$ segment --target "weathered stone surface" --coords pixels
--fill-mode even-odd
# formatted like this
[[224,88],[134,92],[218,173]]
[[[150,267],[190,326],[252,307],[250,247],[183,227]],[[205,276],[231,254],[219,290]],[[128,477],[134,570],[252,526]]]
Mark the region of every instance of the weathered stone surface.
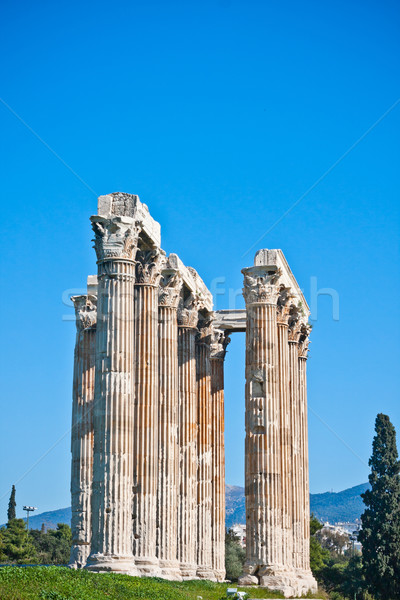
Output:
[[214,325],[216,329],[220,329],[227,332],[246,332],[246,311],[243,309],[236,309],[234,310],[223,310],[215,311],[215,316]]
[[198,303],[191,294],[188,301],[184,302],[183,296],[178,311],[178,379],[179,401],[179,465],[178,530],[178,558],[183,579],[196,578],[197,566],[197,409],[195,338],[197,333],[198,311]]
[[156,549],[157,490],[159,477],[158,433],[159,399],[158,308],[158,288],[166,253],[157,248],[147,249],[138,249],[136,257],[135,303],[135,353],[134,358],[135,378],[133,450],[134,461],[133,476],[133,550],[136,565],[142,575],[158,576],[162,574]]
[[224,432],[224,361],[229,338],[223,330],[217,330],[214,325],[211,337],[210,355],[211,371],[211,409],[212,429],[211,433],[212,439],[212,565],[215,577],[219,581],[224,581],[225,577],[225,455]]
[[213,317],[211,313],[203,312],[200,316],[198,327],[199,332],[196,337],[196,371],[197,393],[197,420],[198,426],[197,449],[197,565],[197,576],[204,579],[215,580],[215,575],[212,565],[212,443],[211,375],[210,350],[213,329],[212,324]]
[[120,216],[108,218],[92,217],[92,222],[95,233],[95,245],[98,261],[98,289],[95,378],[95,394],[93,414],[94,436],[91,551],[86,568],[96,571],[115,571],[137,574],[132,551],[133,524],[132,519],[133,457],[133,440],[134,424],[133,405],[134,305],[135,257],[139,232],[134,220]]
[[96,321],[97,320],[96,297],[89,294],[85,296],[77,296],[72,298],[75,307],[77,331],[74,360],[73,400],[71,439],[71,506],[72,516],[71,520],[72,542],[70,561],[70,566],[81,569],[86,563],[90,550],[91,528],[91,490],[93,471],[93,414],[95,367]]
[[179,460],[178,425],[178,340],[177,309],[182,283],[182,279],[178,271],[174,270],[168,262],[162,272],[159,289],[159,334],[158,338],[159,358],[159,460],[158,483],[157,512],[157,554],[161,571],[161,576],[173,580],[182,580],[177,554],[178,542],[178,522],[177,518],[178,506]]
[[308,473],[305,369],[305,358],[307,354],[309,329],[307,325],[308,308],[280,250],[261,250],[255,256],[255,266],[243,270],[247,319],[246,330],[246,440],[245,453],[246,475],[246,560],[243,577],[257,577],[261,586],[284,591],[285,596],[300,595],[309,589],[317,589],[309,567],[309,532]]
[[166,255],[160,247],[160,227],[136,195],[117,193],[99,197],[98,214],[91,218],[99,274],[88,278],[88,294],[75,298],[77,325],[74,373],[71,490],[73,511],[71,565],[97,571],[113,571],[179,580],[199,577],[222,581],[225,576],[224,555],[225,521],[224,360],[230,333],[246,330],[246,438],[245,451],[246,479],[247,557],[240,585],[259,585],[283,591],[286,597],[300,595],[317,586],[309,567],[309,506],[306,365],[310,332],[307,304],[281,250],[259,250],[252,267],[243,269],[246,310],[212,312],[212,296],[195,269],[185,266],[176,254]]
[[144,235],[154,247],[159,247],[161,243],[161,238],[160,225],[151,217],[147,205],[140,202],[139,196],[118,192],[98,197],[98,214],[104,217],[123,216],[131,218],[138,222]]
[[239,577],[238,581],[238,585],[241,586],[251,586],[258,585],[259,582],[258,577],[248,574],[244,574]]

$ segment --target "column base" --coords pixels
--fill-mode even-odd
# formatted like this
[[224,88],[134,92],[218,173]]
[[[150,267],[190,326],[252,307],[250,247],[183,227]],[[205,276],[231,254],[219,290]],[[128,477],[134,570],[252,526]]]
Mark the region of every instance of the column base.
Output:
[[308,591],[317,592],[317,582],[310,571],[292,570],[285,570],[279,567],[263,566],[259,567],[247,567],[245,572],[238,580],[238,585],[243,586],[259,585],[261,587],[265,587],[273,591],[281,591],[286,598],[304,596]]
[[197,572],[197,565],[193,564],[185,563],[181,563],[180,566],[180,570],[182,578],[183,581],[188,580],[198,579]]
[[225,570],[214,570],[214,576],[216,581],[219,582],[224,582],[226,578],[226,574]]
[[86,564],[88,557],[90,553],[90,544],[86,542],[78,543],[73,543],[70,555],[69,567],[75,569],[82,569]]
[[201,566],[197,568],[196,575],[199,579],[203,579],[213,581],[217,581],[214,571],[210,568]]
[[88,558],[85,568],[86,570],[96,572],[113,572],[127,574],[134,576],[138,576],[140,574],[135,564],[135,560],[133,556],[122,556],[107,554],[91,554]]
[[138,570],[140,576],[153,577],[162,577],[162,569],[160,568],[159,561],[153,558],[147,557],[139,557],[135,556],[135,563]]
[[160,560],[159,562],[159,566],[161,570],[161,574],[160,577],[168,580],[175,581],[182,581],[182,577],[181,572],[178,561],[174,561]]

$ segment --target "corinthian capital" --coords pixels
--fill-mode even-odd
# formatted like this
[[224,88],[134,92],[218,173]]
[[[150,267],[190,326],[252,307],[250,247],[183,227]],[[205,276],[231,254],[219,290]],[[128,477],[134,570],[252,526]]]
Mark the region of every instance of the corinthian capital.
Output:
[[179,301],[177,319],[178,317],[178,325],[182,327],[195,328],[197,327],[198,320],[199,314],[198,315],[199,302],[195,296],[192,293],[186,301],[181,297]]
[[244,269],[241,271],[244,275],[244,284],[243,293],[246,304],[255,304],[259,303],[268,304],[276,304],[279,296],[279,286],[277,285],[281,273],[279,269],[269,270],[262,266],[257,266]]
[[308,323],[303,323],[300,328],[299,342],[298,347],[299,357],[307,359],[310,341],[309,336],[312,329],[311,325],[307,324]]
[[177,308],[179,303],[181,287],[183,283],[182,278],[178,271],[164,271],[161,276],[159,290],[159,306],[166,307]]
[[226,352],[226,348],[230,341],[229,335],[224,330],[218,329],[213,329],[212,334],[211,340],[210,357],[212,359],[219,359],[224,360]]
[[135,256],[140,228],[133,218],[121,216],[116,216],[108,218],[100,216],[91,216],[92,227],[95,235],[94,242],[94,246],[98,260],[102,260],[112,258],[124,258],[133,260]]
[[76,319],[76,323],[77,331],[79,332],[85,329],[95,328],[97,321],[97,300],[96,296],[88,295],[83,295],[79,296],[75,296],[71,298],[74,304]]
[[301,329],[304,323],[304,319],[301,310],[302,309],[292,303],[289,308],[288,323],[289,329],[288,333],[288,337],[289,341],[297,342],[299,341]]
[[161,272],[165,262],[165,252],[157,247],[156,249],[144,250],[138,250],[136,257],[136,283],[140,284],[157,286],[161,277]]
[[205,344],[210,345],[212,340],[213,327],[212,325],[214,318],[213,312],[207,312],[206,315],[200,313],[198,323],[198,333],[196,337],[197,344]]
[[289,318],[290,314],[290,301],[293,297],[289,287],[286,287],[282,284],[279,289],[279,293],[277,301],[277,321],[281,324],[288,325]]

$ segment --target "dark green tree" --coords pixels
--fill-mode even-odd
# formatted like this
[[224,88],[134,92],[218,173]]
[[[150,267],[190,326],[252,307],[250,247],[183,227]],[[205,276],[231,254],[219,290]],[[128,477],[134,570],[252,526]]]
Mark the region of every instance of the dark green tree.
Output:
[[343,580],[340,586],[340,592],[347,598],[355,598],[360,599],[366,597],[366,585],[362,570],[362,563],[361,554],[356,554],[351,557],[344,570],[343,575]]
[[16,499],[15,501],[16,492],[15,485],[13,485],[12,488],[8,506],[7,517],[8,522],[16,518]]
[[71,530],[69,526],[65,524],[58,524],[56,530],[49,530],[46,532],[42,530],[30,530],[30,537],[36,553],[36,562],[44,564],[68,564],[70,553],[70,548],[72,540]]
[[7,523],[7,527],[1,529],[1,539],[0,550],[1,560],[9,562],[23,563],[28,562],[33,558],[35,554],[31,539],[27,535],[26,525],[23,519],[13,519]]
[[328,550],[323,549],[320,543],[315,534],[323,527],[323,524],[311,513],[310,520],[310,567],[313,574],[316,579],[320,580],[319,576],[321,571],[325,566],[328,560],[330,555]]
[[376,434],[373,440],[372,453],[369,463],[371,470],[369,477],[371,488],[361,495],[366,508],[361,517],[362,527],[359,537],[363,547],[362,558],[364,576],[369,590],[378,598],[388,600],[400,600],[400,464],[396,444],[396,435],[395,430],[388,416],[383,414],[378,414],[375,423]]
[[245,551],[240,544],[239,539],[231,529],[226,531],[225,540],[225,558],[226,578],[232,581],[236,581],[242,573],[245,560]]

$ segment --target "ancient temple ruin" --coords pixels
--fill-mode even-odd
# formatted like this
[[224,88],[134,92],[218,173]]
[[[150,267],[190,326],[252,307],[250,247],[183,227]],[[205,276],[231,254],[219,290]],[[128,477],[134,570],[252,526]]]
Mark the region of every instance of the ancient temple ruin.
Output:
[[176,580],[199,578],[224,581],[225,495],[224,412],[224,358],[231,333],[246,330],[245,442],[246,564],[240,583],[283,590],[286,595],[298,595],[317,586],[309,568],[309,506],[306,367],[309,331],[307,303],[280,249],[258,251],[253,266],[243,269],[245,310],[213,311],[213,297],[196,271],[184,265],[175,253],[167,256],[161,248],[160,227],[136,195],[117,193],[99,197],[98,215],[91,217],[99,273],[88,278],[87,294],[74,297],[77,329],[74,369],[72,435],[72,534],[71,565],[95,571],[112,571],[144,576],[159,576]]

